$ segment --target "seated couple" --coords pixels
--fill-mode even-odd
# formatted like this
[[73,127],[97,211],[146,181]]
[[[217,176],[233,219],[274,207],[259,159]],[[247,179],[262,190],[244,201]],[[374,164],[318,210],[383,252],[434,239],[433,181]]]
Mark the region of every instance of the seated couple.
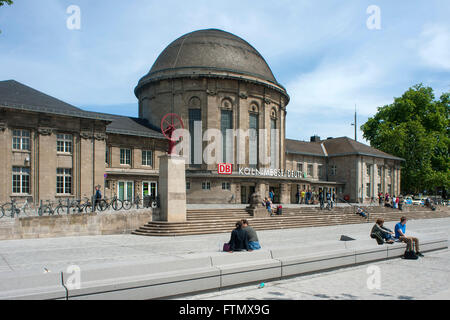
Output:
[[250,251],[257,250],[261,249],[257,235],[255,230],[251,227],[246,219],[236,222],[236,227],[231,234],[231,238],[229,242],[229,252],[238,251],[243,251],[245,250]]
[[378,219],[372,229],[370,234],[371,238],[376,239],[378,244],[389,243],[391,244],[394,243],[394,239],[407,244],[407,248],[404,256],[406,260],[407,259],[416,259],[419,257],[423,257],[423,255],[419,250],[419,239],[411,236],[407,236],[405,232],[406,230],[406,217],[401,217],[400,222],[395,225],[395,233],[388,229],[383,226],[384,220],[382,219]]

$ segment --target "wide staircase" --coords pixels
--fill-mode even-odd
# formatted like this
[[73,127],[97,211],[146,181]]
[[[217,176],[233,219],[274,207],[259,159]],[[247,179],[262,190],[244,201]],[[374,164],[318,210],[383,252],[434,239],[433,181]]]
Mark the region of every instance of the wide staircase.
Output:
[[445,207],[438,207],[436,211],[431,211],[430,209],[419,206],[406,206],[403,211],[396,210],[389,208],[372,206],[362,207],[369,214],[368,218],[364,218],[355,213],[356,208],[351,206],[344,207],[336,207],[330,211],[312,207],[283,208],[283,214],[265,218],[254,218],[244,209],[209,209],[187,210],[187,222],[173,223],[156,221],[152,221],[141,227],[132,233],[136,235],[155,236],[176,236],[221,233],[231,232],[234,228],[236,221],[243,219],[247,219],[252,227],[256,230],[266,230],[299,228],[336,225],[367,223],[373,223],[379,218],[383,218],[386,222],[391,221],[399,221],[401,216],[405,216],[409,219],[422,219],[450,217],[450,209]]

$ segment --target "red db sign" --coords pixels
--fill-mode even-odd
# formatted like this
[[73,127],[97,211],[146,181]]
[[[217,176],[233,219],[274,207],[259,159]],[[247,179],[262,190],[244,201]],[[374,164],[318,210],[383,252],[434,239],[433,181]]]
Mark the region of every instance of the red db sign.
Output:
[[218,174],[227,175],[231,175],[232,173],[232,164],[229,164],[226,163],[222,164],[218,164]]

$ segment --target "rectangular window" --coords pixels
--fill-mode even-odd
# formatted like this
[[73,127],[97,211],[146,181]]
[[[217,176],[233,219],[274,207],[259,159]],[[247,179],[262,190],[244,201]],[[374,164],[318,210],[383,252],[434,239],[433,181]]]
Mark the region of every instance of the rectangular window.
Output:
[[303,163],[297,163],[297,170],[303,173]]
[[62,168],[57,168],[57,184],[56,182],[57,191],[56,189],[57,194],[71,194],[72,192],[72,169]]
[[259,141],[258,132],[259,126],[258,115],[256,114],[250,114],[249,117],[249,167],[253,168],[257,168],[258,160],[258,145]]
[[232,148],[233,146],[228,142],[230,142],[227,136],[227,131],[233,128],[233,126],[232,111],[228,110],[221,110],[221,121],[222,143],[223,147],[222,154],[222,161],[226,163],[229,159],[230,161],[229,156],[231,156],[233,151]]
[[210,190],[211,188],[210,182],[202,182],[202,189],[205,190]]
[[310,177],[314,176],[313,175],[313,164],[308,164],[307,169],[307,175]]
[[129,149],[120,149],[120,164],[123,165],[131,165],[131,150]]
[[123,201],[125,199],[130,201],[133,200],[134,194],[133,195],[134,187],[134,183],[131,181],[119,181],[118,184],[118,198]]
[[277,147],[278,144],[277,141],[278,138],[276,128],[277,130],[276,119],[271,119],[270,124],[271,122],[270,142],[270,158],[271,156],[270,162],[271,160],[270,167],[272,169],[276,169],[278,165],[278,161],[277,154],[278,156]]
[[366,196],[369,197],[370,197],[370,183],[367,183],[366,186]]
[[72,135],[68,134],[57,134],[57,152],[62,153],[72,153],[72,146],[73,140]]
[[[190,140],[190,156],[191,166],[193,167],[197,167],[201,165],[201,163],[199,163],[195,164],[195,152],[200,152],[201,155],[201,150],[201,145],[197,146],[200,150],[197,150],[196,149],[195,142],[196,142],[194,138],[196,134],[195,133],[195,124],[196,122],[201,123],[201,109],[189,109],[189,131],[191,139]],[[197,160],[197,162],[201,162],[201,159]],[[200,128],[201,130],[201,125]]]
[[26,130],[13,130],[13,150],[24,150],[29,151],[30,149],[30,131]]
[[143,150],[142,153],[142,165],[145,166],[153,166],[153,152],[148,150]]
[[12,182],[12,192],[18,194],[30,194],[30,168],[22,167],[13,167]]
[[382,175],[382,167],[378,166],[377,170],[378,172],[378,176],[381,177]]
[[323,178],[324,173],[323,170],[323,165],[319,165],[318,168],[318,174],[319,178]]
[[105,162],[108,166],[110,164],[109,159],[109,147],[107,146],[105,150]]
[[381,186],[380,182],[377,186],[377,194],[380,194],[381,192]]
[[369,165],[366,165],[366,172],[368,176],[371,176],[371,167],[373,166]]
[[331,167],[330,174],[334,176],[338,175],[337,174],[337,167],[336,165],[332,165]]
[[191,184],[188,180],[188,182],[186,182],[186,189],[189,190],[190,190],[191,186]]
[[387,173],[388,177],[391,177],[392,172],[391,168],[388,168],[387,172],[388,171]]
[[231,190],[231,186],[229,182],[223,182],[222,185],[222,190]]

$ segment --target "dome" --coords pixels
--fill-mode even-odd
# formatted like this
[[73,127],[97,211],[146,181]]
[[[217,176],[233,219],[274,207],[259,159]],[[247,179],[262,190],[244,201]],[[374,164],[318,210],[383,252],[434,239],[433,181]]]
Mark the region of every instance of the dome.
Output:
[[135,92],[146,83],[163,79],[178,77],[195,76],[218,76],[228,78],[246,79],[252,81],[265,83],[267,85],[272,85],[286,94],[285,90],[276,80],[270,68],[260,53],[247,42],[239,37],[230,33],[216,29],[209,29],[191,32],[185,35],[172,42],[159,56],[152,67],[149,73],[140,80]]

